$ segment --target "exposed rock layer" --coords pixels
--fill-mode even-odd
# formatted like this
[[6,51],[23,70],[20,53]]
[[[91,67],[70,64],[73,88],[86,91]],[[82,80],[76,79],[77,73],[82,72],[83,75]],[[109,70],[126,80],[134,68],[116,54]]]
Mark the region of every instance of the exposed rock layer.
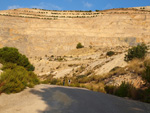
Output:
[[125,46],[134,45],[140,42],[144,42],[146,43],[150,42],[150,14],[149,10],[127,9],[114,9],[116,10],[100,11],[96,17],[88,18],[66,18],[54,20],[39,19],[33,18],[14,17],[10,16],[0,16],[0,47],[6,46],[10,46],[17,47],[20,51],[28,56],[40,56],[58,54],[56,55],[61,55],[70,50],[75,49],[78,42],[81,42],[85,47],[92,46],[108,47],[121,46]]

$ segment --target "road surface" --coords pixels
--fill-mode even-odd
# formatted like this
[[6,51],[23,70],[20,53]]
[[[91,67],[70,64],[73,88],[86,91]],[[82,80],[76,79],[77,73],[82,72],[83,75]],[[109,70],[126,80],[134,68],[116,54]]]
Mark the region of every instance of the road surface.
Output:
[[11,95],[4,94],[0,95],[0,113],[150,113],[150,104],[148,104],[136,101],[125,99],[118,97],[110,95],[97,92],[90,91],[85,89],[57,86],[45,85],[41,84],[43,85],[38,85],[33,88],[28,88],[21,92],[16,94],[9,94]]

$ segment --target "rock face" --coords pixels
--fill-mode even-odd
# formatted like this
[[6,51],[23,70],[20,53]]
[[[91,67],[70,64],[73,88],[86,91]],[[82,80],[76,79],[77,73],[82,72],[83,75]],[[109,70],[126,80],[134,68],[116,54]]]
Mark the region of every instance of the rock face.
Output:
[[[125,46],[134,45],[141,42],[150,43],[150,14],[149,9],[145,10],[130,8],[126,9],[116,9],[112,10],[100,11],[94,16],[89,17],[71,18],[72,13],[68,14],[70,15],[60,19],[58,18],[54,20],[46,19],[42,18],[42,15],[40,15],[41,19],[37,18],[33,18],[25,17],[27,15],[31,15],[34,17],[35,14],[30,14],[29,11],[38,11],[35,9],[26,9],[26,13],[22,8],[22,14],[26,15],[19,17],[20,11],[19,9],[14,12],[10,12],[10,10],[6,11],[0,11],[0,47],[6,46],[10,46],[17,47],[19,51],[28,56],[34,56],[57,55],[61,55],[70,50],[75,49],[78,42],[81,42],[85,47],[94,46],[106,47]],[[19,12],[17,15],[17,11]]]

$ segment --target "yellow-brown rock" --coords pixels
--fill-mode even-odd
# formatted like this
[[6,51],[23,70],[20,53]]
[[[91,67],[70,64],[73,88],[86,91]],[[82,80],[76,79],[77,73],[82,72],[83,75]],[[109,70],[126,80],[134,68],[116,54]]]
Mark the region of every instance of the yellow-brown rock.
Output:
[[75,49],[78,42],[80,42],[86,47],[93,46],[106,47],[125,46],[134,45],[141,42],[150,43],[150,10],[148,9],[143,10],[135,8],[128,8],[126,9],[118,9],[110,10],[95,12],[88,12],[66,11],[51,11],[36,9],[19,9],[3,11],[0,11],[0,47],[6,46],[10,46],[17,47],[19,51],[28,56],[34,56],[57,55],[61,55],[70,50]]

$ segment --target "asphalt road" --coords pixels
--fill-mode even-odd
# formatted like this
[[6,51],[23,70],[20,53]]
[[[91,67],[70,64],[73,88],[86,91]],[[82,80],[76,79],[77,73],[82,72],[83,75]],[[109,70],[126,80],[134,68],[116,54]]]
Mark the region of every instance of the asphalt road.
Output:
[[29,88],[20,93],[8,95],[4,94],[0,95],[0,113],[150,113],[150,104],[148,104],[136,101],[126,99],[110,95],[97,92],[90,91],[85,89],[56,86],[44,85],[39,85],[34,88]]

